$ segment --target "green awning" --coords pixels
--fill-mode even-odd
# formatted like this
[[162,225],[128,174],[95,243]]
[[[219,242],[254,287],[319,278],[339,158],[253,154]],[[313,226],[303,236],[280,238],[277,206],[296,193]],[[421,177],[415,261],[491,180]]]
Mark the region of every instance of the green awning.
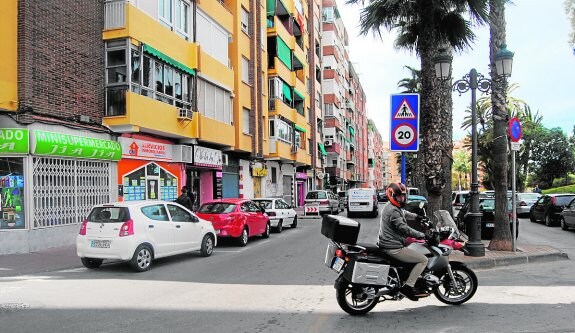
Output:
[[294,124],[294,129],[300,132],[304,132],[305,134],[306,130],[306,129],[296,124]]
[[351,144],[353,142],[351,140],[344,136],[344,138],[343,136],[344,140]]
[[292,70],[291,50],[285,42],[279,37],[277,37],[277,55],[280,60],[285,64],[290,71]]
[[276,0],[267,0],[267,9],[266,11],[268,16],[274,16],[275,14]]
[[353,127],[351,126],[348,127],[348,128],[351,135],[354,136],[355,136],[355,132]]
[[300,93],[300,92],[295,89],[294,90],[295,95],[297,95],[301,100],[305,100],[305,99],[304,95]]
[[323,155],[327,155],[327,151],[326,150],[324,144],[320,143],[318,143],[318,147],[320,151],[322,154]]
[[196,75],[196,71],[166,55],[159,51],[148,45],[144,45],[144,47],[143,51],[166,63],[166,64],[170,65],[191,75]]
[[291,102],[293,100],[292,95],[291,88],[289,85],[282,81],[283,84],[282,89],[284,95],[284,99],[285,98]]

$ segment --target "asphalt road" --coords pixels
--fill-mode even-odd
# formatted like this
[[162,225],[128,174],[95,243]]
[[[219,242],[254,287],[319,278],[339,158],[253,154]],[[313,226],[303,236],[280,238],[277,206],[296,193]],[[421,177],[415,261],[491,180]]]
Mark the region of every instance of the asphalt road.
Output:
[[[280,234],[274,234],[268,239],[252,238],[247,247],[241,248],[229,242],[222,242],[211,257],[203,258],[194,253],[157,261],[151,271],[137,274],[124,264],[105,264],[99,270],[75,269],[44,274],[0,279],[0,332],[7,332],[235,332],[421,332],[574,332],[573,318],[575,294],[574,267],[572,260],[539,264],[520,265],[477,272],[480,285],[478,292],[470,302],[461,306],[447,306],[432,297],[415,302],[406,300],[380,304],[366,317],[352,317],[343,312],[336,303],[333,282],[337,275],[322,264],[327,240],[320,233],[320,220],[301,220],[296,230],[287,228]],[[531,223],[526,220],[522,222],[519,242],[545,243],[572,251],[575,243],[575,233]],[[362,225],[360,241],[375,241],[379,219],[360,219]]]

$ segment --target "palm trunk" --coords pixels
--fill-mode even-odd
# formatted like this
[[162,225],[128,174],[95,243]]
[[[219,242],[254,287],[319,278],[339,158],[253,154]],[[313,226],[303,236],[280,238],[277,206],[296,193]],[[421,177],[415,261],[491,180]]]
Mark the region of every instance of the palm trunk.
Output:
[[[495,192],[495,227],[493,237],[489,245],[490,250],[512,251],[511,235],[509,224],[507,197],[508,181],[507,177],[508,173],[508,150],[507,123],[504,116],[508,114],[506,107],[506,88],[504,84],[493,81],[491,86],[492,92],[491,98],[492,104],[492,110],[494,125],[494,146],[493,181]],[[490,57],[491,77],[494,81],[497,77],[494,59],[495,54],[501,45],[505,43],[506,37],[505,8],[502,0],[490,0],[490,13],[492,21],[490,24]],[[496,115],[503,116],[504,118],[496,117]]]

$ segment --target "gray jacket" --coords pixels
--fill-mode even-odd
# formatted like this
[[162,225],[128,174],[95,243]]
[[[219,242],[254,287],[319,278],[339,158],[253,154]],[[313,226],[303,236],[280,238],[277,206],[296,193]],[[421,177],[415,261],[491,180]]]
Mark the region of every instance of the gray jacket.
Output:
[[418,215],[399,208],[395,206],[390,202],[387,202],[384,207],[382,213],[379,232],[378,247],[386,249],[399,249],[404,247],[404,238],[408,236],[419,238],[425,237],[425,234],[414,229],[409,226],[406,221],[406,217],[412,218],[416,218]]

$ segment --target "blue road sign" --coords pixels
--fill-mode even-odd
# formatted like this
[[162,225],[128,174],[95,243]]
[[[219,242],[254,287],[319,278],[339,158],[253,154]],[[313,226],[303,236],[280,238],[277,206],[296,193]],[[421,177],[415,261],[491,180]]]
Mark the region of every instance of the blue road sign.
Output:
[[513,142],[517,142],[521,140],[522,134],[522,128],[519,119],[514,117],[509,120],[509,124],[508,127],[511,141]]
[[403,152],[417,152],[419,149],[419,94],[392,94],[391,97],[390,147],[390,151]]

